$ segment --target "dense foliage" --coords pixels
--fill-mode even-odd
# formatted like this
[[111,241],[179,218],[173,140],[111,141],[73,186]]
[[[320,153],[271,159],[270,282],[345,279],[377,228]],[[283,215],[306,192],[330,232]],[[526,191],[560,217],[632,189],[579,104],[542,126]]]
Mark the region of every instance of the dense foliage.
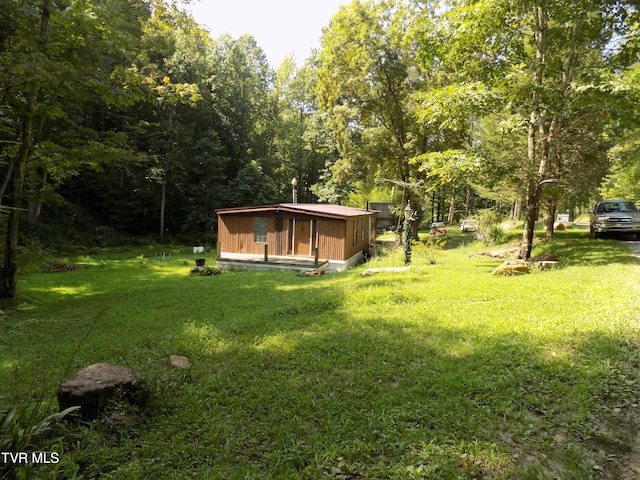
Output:
[[1,294],[13,297],[21,230],[40,237],[48,244],[67,239],[72,231],[80,242],[108,241],[119,235],[185,235],[206,242],[215,233],[215,208],[289,200],[291,178],[297,178],[299,201],[362,202],[377,195],[401,205],[409,197],[424,219],[453,221],[491,205],[527,220],[522,255],[529,255],[532,226],[543,208],[551,219],[557,209],[576,211],[595,197],[604,177],[607,195],[636,196],[638,180],[638,12],[631,1],[609,0],[571,2],[458,0],[439,7],[436,1],[399,0],[357,1],[342,6],[324,30],[320,51],[300,67],[289,58],[275,69],[250,34],[237,38],[206,31],[174,0],[0,0],[0,202],[5,236]]

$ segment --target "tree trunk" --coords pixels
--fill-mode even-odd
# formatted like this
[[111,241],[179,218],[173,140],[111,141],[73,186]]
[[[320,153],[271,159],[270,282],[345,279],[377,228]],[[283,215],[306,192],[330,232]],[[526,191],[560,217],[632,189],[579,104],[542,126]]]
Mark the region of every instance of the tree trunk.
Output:
[[166,193],[166,181],[162,180],[161,194],[160,217],[160,226],[159,237],[161,241],[164,239],[165,217]]
[[455,209],[455,189],[452,189],[450,200],[450,207],[449,209],[447,221],[448,225],[453,225],[454,221]]
[[534,11],[535,24],[534,33],[536,48],[536,62],[534,70],[532,104],[528,130],[528,153],[527,157],[529,177],[527,181],[526,209],[525,222],[519,258],[526,259],[530,258],[533,244],[535,225],[538,215],[543,186],[542,179],[546,176],[545,150],[538,160],[537,143],[539,139],[543,144],[547,143],[544,132],[544,121],[540,112],[542,102],[540,92],[543,82],[547,48],[547,30],[548,12],[544,6],[535,6]]
[[522,200],[521,198],[517,198],[512,205],[512,206],[510,214],[510,218],[512,221],[516,221],[520,219],[522,210]]
[[530,258],[535,230],[535,225],[538,215],[539,186],[531,180],[527,193],[524,226],[522,241],[519,258],[526,259]]
[[37,222],[41,213],[44,197],[43,193],[46,187],[48,176],[47,172],[44,172],[40,191],[37,195],[35,200],[29,200],[28,216],[28,220],[30,224],[35,225]]
[[[22,194],[27,165],[33,153],[34,143],[34,127],[36,116],[36,105],[41,83],[38,79],[34,79],[31,84],[26,97],[26,108],[22,123],[22,129],[19,148],[13,164],[14,167],[7,186],[7,205],[10,211],[8,216],[3,266],[0,272],[0,297],[14,298],[17,293],[17,254],[19,226],[22,203]],[[45,50],[52,0],[43,0],[41,9],[40,26],[37,51],[41,53]]]
[[[32,153],[32,148],[26,140],[31,134],[31,128],[32,122],[26,121],[23,128],[23,144],[20,148],[17,156],[15,169],[8,186],[8,205],[10,209],[7,223],[7,227],[3,267],[0,273],[0,297],[10,298],[14,298],[17,293],[16,287],[17,281],[17,257],[19,225],[21,210],[21,198],[26,170],[26,165]],[[37,95],[37,89],[34,89],[35,92],[34,99]]]
[[0,205],[3,205],[3,201],[5,194],[13,173],[14,162],[14,158],[11,158],[9,162],[8,168],[6,174],[0,187]]
[[554,200],[550,200],[547,204],[546,232],[546,239],[549,240],[553,238],[554,234],[554,222],[556,214],[557,206],[557,202]]

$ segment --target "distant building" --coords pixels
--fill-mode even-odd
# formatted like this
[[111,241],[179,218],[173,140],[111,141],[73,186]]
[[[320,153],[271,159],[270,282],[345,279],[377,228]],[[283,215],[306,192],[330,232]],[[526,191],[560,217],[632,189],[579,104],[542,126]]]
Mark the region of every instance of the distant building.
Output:
[[397,216],[393,215],[391,211],[392,203],[384,202],[373,202],[368,205],[373,210],[378,211],[377,224],[377,230],[387,230],[396,227],[398,219]]

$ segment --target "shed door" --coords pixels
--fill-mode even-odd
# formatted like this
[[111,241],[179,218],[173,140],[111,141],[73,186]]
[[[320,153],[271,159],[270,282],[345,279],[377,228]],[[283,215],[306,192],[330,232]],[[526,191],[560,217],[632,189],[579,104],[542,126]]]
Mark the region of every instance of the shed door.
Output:
[[311,222],[308,220],[295,219],[294,240],[294,255],[298,255],[311,256]]

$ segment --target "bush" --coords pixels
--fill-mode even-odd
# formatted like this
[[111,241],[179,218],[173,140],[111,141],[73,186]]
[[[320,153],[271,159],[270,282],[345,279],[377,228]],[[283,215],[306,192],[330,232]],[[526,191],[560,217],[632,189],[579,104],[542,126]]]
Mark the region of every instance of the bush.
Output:
[[477,215],[478,223],[478,236],[484,243],[488,245],[492,243],[499,243],[504,239],[505,233],[504,229],[499,225],[503,219],[503,215],[493,209],[485,209],[479,211]]
[[446,243],[446,241],[440,238],[435,237],[431,237],[424,241],[416,241],[412,242],[412,252],[414,256],[419,259],[424,259],[428,264],[435,265],[438,257],[442,249]]
[[501,243],[503,240],[505,236],[505,232],[503,228],[498,225],[494,225],[489,229],[488,236],[492,243]]

